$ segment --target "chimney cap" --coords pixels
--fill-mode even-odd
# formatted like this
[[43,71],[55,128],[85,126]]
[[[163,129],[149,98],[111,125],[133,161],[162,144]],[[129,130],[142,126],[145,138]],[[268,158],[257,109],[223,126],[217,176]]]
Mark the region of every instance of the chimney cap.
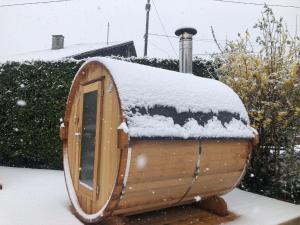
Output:
[[175,35],[179,36],[185,33],[191,34],[193,35],[197,34],[197,30],[195,28],[189,27],[182,27],[184,28],[180,28],[175,31]]
[[63,37],[65,36],[58,34],[60,35],[52,35],[52,37]]

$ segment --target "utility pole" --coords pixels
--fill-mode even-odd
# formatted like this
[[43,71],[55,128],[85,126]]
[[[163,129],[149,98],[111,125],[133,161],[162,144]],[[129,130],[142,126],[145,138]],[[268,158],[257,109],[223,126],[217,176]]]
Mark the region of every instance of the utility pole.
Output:
[[107,30],[107,46],[109,43],[109,36],[110,28],[110,24],[108,21]]
[[146,11],[146,30],[144,38],[145,39],[144,52],[144,56],[147,56],[148,42],[148,38],[149,22],[149,14],[151,7],[150,0],[147,0],[146,9],[145,7]]

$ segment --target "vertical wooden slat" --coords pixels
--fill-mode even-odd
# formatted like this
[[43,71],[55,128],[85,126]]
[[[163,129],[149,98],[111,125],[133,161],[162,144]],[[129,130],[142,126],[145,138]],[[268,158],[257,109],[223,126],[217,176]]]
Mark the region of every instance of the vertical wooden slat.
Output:
[[247,158],[250,152],[249,148],[248,141],[244,141],[204,141],[201,143],[202,149],[200,165],[200,172],[199,176],[194,183],[186,197],[201,196],[205,194],[206,197],[208,195],[204,193],[215,192],[220,189],[220,193],[227,189],[229,191],[232,187],[240,177],[245,166]]

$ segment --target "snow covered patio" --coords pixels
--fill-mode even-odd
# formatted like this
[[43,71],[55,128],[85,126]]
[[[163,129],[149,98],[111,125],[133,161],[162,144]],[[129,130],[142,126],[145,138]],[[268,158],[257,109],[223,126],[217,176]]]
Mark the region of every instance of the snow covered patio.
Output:
[[[67,193],[64,180],[64,176],[62,171],[0,167],[0,182],[3,186],[3,190],[0,190],[0,225],[78,225],[83,224],[70,212],[70,204]],[[231,221],[226,223],[232,225],[258,225],[281,224],[300,224],[300,205],[295,205],[239,190],[235,190],[224,197],[228,204],[231,215],[223,221]],[[209,214],[203,211],[201,215],[191,215],[188,223],[197,224],[213,224],[206,221],[201,221],[201,216],[206,216]],[[136,218],[135,222],[130,224],[154,224],[148,220],[141,221]],[[185,224],[176,220],[167,224]],[[169,214],[167,213],[166,218],[177,210],[172,209]],[[159,224],[156,218],[155,224]]]

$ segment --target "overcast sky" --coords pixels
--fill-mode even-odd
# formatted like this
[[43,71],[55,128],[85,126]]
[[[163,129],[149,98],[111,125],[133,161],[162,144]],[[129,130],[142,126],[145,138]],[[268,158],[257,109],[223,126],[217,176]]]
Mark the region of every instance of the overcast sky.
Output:
[[[110,22],[110,41],[115,42],[134,40],[138,56],[142,56],[144,41],[143,36],[145,32],[145,6],[146,0],[75,0],[68,2],[24,6],[0,7],[0,59],[7,56],[51,48],[51,34],[61,34],[65,36],[65,45],[84,43],[106,42],[107,23]],[[196,39],[212,39],[210,26],[213,26],[218,40],[235,39],[238,32],[244,32],[248,27],[251,32],[254,41],[256,33],[251,29],[260,16],[263,6],[233,4],[211,0],[154,0],[162,21],[168,35],[173,35],[177,27],[190,26],[197,28],[198,33],[195,37],[194,48],[194,54],[199,54],[217,52],[215,44],[211,41],[200,41]],[[178,51],[178,39],[170,37],[170,41],[174,45],[175,53],[166,37],[150,36],[148,55],[155,57],[177,57]],[[289,8],[273,7],[275,14],[284,18],[292,35],[296,30],[296,16],[298,13],[298,30],[300,34],[300,8]],[[152,6],[150,14],[150,33],[165,34],[154,8],[152,1]],[[300,6],[300,0],[239,0],[249,2]],[[42,0],[1,0],[0,5],[24,2],[33,2]]]

